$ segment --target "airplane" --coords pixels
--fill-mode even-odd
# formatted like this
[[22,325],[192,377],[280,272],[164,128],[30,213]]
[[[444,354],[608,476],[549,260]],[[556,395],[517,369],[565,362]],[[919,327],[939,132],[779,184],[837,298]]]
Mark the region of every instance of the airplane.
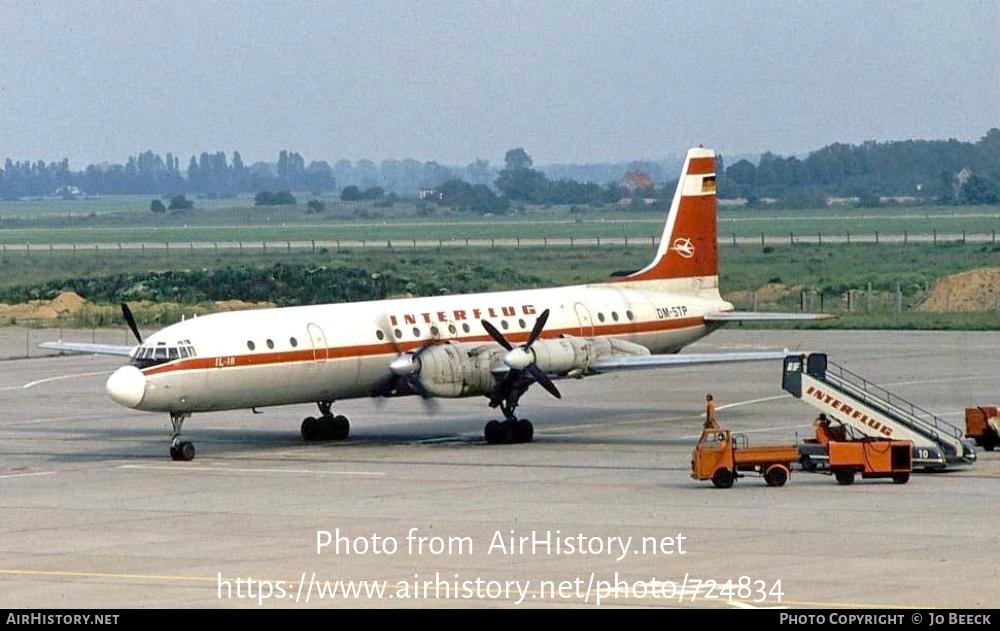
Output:
[[554,397],[561,398],[555,379],[587,377],[612,371],[746,361],[781,360],[789,351],[678,354],[683,347],[732,322],[782,320],[822,320],[832,315],[802,313],[740,312],[720,296],[718,279],[715,152],[701,146],[688,150],[655,255],[646,267],[602,282],[573,286],[460,295],[449,295],[216,313],[172,324],[143,340],[128,305],[122,304],[123,316],[139,343],[136,347],[49,341],[38,345],[44,349],[130,357],[130,364],[116,369],[106,382],[107,393],[114,402],[134,410],[169,413],[172,427],[170,454],[174,460],[189,461],[195,457],[194,443],[181,439],[182,424],[194,413],[316,402],[320,416],[304,418],[300,429],[303,439],[345,440],[350,432],[349,419],[332,411],[333,402],[353,398],[415,395],[426,399],[485,396],[504,418],[487,422],[483,432],[487,443],[523,443],[533,440],[533,424],[515,414],[521,397],[536,382]]

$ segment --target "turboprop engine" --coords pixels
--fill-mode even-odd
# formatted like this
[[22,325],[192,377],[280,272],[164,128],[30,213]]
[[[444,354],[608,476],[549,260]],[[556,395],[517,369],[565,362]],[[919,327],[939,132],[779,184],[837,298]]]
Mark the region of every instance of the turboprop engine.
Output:
[[471,348],[450,344],[440,344],[428,347],[415,354],[403,354],[390,365],[390,369],[398,376],[405,377],[416,383],[430,396],[448,398],[461,397],[487,393],[493,389],[495,382],[492,367],[501,364],[505,351],[488,344]]

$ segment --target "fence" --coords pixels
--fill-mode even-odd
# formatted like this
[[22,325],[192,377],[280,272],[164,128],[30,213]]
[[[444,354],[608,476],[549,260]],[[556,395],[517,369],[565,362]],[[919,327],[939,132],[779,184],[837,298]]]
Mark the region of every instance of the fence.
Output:
[[0,360],[33,358],[55,356],[60,353],[37,348],[38,343],[58,341],[113,344],[114,345],[132,345],[136,342],[124,324],[116,328],[93,327],[89,328],[65,328],[51,325],[58,321],[50,320],[19,320],[17,326],[0,327]]
[[[614,236],[534,238],[395,239],[324,240],[261,240],[162,242],[45,243],[0,242],[0,255],[52,252],[71,253],[117,253],[142,254],[148,251],[168,252],[218,251],[222,250],[261,253],[287,251],[310,251],[314,253],[323,251],[455,248],[588,247],[657,247],[659,236],[630,237],[618,235]],[[719,245],[751,245],[770,246],[796,244],[850,244],[854,243],[903,245],[913,243],[997,243],[996,230],[989,232],[977,232],[913,234],[905,232],[900,234],[868,233],[808,233],[779,235],[762,233],[758,236],[735,235],[719,236]]]

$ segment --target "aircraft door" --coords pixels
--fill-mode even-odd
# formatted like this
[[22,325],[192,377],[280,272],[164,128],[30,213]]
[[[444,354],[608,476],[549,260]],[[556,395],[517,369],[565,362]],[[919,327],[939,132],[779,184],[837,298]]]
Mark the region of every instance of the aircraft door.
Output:
[[587,307],[582,303],[577,302],[574,307],[580,326],[580,336],[585,337],[591,337],[594,333],[591,315]]
[[326,362],[328,352],[327,350],[328,346],[323,330],[316,323],[309,323],[307,328],[312,344],[314,361],[321,362]]

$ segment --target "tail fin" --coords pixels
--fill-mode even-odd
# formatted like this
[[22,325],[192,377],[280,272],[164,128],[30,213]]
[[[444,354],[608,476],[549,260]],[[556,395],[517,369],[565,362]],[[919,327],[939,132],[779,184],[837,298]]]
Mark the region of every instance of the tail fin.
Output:
[[689,149],[681,173],[655,257],[651,263],[644,268],[620,279],[625,282],[704,277],[714,277],[718,276],[715,154],[713,150],[698,147]]

